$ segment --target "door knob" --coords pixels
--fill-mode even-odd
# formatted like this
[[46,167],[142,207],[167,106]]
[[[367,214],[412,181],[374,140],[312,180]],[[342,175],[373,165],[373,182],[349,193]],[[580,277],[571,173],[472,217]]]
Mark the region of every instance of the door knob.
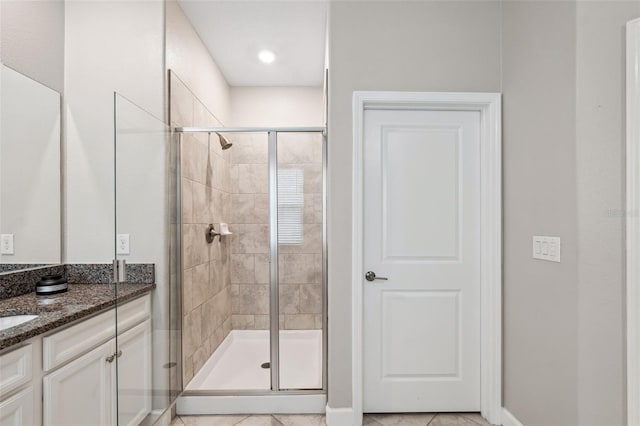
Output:
[[382,280],[388,280],[388,278],[384,277],[377,277],[374,271],[368,271],[365,275],[365,277],[367,281]]

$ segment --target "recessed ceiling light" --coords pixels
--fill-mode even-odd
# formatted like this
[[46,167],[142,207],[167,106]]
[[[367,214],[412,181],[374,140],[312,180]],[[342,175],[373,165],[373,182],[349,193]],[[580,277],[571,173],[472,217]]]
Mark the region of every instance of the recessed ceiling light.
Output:
[[271,63],[275,61],[276,57],[275,53],[273,51],[267,50],[261,50],[258,54],[258,58],[264,63]]

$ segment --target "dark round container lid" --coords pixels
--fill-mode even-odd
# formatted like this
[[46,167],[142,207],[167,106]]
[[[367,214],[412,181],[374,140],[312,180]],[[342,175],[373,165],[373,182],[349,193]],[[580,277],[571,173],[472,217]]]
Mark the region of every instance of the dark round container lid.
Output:
[[50,275],[46,275],[41,277],[41,279],[38,283],[39,286],[54,285],[62,284],[67,282],[63,275],[59,274],[52,274]]

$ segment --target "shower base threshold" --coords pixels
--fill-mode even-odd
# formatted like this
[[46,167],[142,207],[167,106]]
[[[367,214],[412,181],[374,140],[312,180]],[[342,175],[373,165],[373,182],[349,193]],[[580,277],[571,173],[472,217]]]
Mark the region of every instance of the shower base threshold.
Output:
[[327,399],[325,393],[313,394],[286,394],[275,393],[264,395],[239,395],[235,396],[221,395],[183,395],[178,398],[176,404],[176,414],[181,415],[221,415],[244,414],[324,414],[326,410]]
[[[186,387],[185,391],[243,391],[270,391],[270,368],[266,368],[265,363],[270,362],[270,334],[268,330],[232,330]],[[291,390],[322,389],[322,330],[280,330],[280,388]]]

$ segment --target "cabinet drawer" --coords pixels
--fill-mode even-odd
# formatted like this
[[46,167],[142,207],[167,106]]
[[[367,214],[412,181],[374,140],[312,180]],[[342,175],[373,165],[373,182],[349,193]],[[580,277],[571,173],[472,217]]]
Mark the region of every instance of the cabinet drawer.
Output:
[[49,371],[97,346],[115,335],[115,311],[113,309],[88,319],[49,336],[43,338],[43,366],[45,371]]
[[[45,371],[49,371],[78,356],[92,349],[116,335],[115,321],[116,315],[114,308],[106,312],[81,322],[49,336],[43,338],[43,362]],[[118,327],[118,333],[123,331],[150,317],[150,296],[147,295],[117,307]]]
[[33,388],[31,386],[15,395],[5,400],[0,402],[0,424],[7,426],[32,426],[36,425],[34,417],[34,397]]
[[21,386],[31,381],[33,372],[32,359],[32,345],[29,344],[20,348],[4,354],[0,358],[0,398],[15,390]]
[[146,295],[117,307],[118,327],[118,333],[120,334],[150,317],[151,305],[150,295]]

